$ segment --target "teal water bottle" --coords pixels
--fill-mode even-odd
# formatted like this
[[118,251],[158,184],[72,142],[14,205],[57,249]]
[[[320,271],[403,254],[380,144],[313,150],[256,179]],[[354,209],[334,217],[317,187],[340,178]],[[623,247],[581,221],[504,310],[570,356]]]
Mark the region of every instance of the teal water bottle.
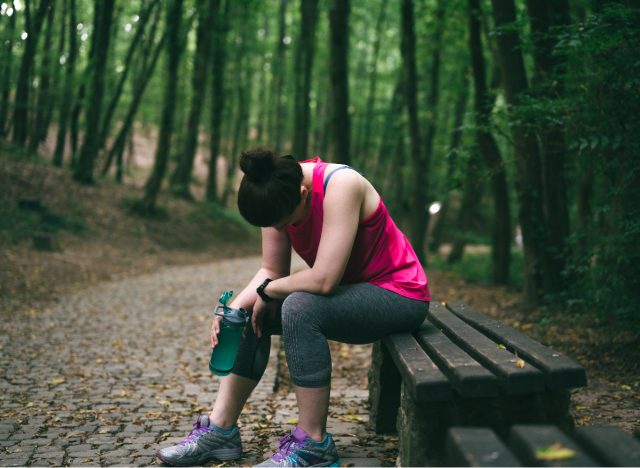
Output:
[[230,308],[226,304],[234,291],[226,291],[221,295],[220,300],[221,305],[216,307],[214,314],[222,317],[220,328],[218,335],[218,343],[212,352],[209,367],[210,371],[216,375],[221,376],[227,376],[232,370],[245,326],[250,316],[244,308]]

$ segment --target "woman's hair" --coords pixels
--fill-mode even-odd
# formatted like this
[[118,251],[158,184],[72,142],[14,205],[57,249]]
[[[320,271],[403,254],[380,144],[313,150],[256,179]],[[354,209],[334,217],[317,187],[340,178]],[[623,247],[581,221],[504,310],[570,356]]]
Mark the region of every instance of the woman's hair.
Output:
[[300,189],[303,177],[301,167],[292,156],[279,156],[269,149],[259,148],[249,151],[243,152],[240,161],[240,168],[245,174],[241,182],[238,194],[238,208],[243,217],[251,224],[264,227],[271,226],[283,220],[292,213],[301,200]]

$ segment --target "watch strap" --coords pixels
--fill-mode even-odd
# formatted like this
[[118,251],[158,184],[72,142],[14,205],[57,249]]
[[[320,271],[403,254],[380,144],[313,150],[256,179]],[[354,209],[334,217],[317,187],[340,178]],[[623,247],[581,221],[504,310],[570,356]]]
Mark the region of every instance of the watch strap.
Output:
[[268,278],[264,280],[264,281],[256,290],[257,293],[261,298],[264,302],[269,302],[275,300],[266,294],[264,290],[268,284],[273,280],[269,278]]

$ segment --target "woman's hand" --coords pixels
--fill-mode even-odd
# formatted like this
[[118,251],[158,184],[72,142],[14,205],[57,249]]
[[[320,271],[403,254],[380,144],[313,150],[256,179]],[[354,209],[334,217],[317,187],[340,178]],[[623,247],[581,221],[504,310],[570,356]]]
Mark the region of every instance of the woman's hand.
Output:
[[262,327],[264,319],[264,314],[267,308],[267,304],[259,296],[253,306],[253,312],[251,316],[251,322],[254,333],[259,339],[262,335]]
[[220,330],[220,323],[222,319],[222,317],[216,315],[214,318],[211,329],[210,334],[210,338],[211,346],[212,350],[218,343],[218,336],[217,336]]

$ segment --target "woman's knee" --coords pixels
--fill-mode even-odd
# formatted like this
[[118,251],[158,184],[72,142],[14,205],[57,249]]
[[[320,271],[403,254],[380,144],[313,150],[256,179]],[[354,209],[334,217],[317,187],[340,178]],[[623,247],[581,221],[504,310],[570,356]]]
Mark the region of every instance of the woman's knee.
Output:
[[293,292],[282,302],[282,318],[283,332],[289,328],[304,324],[307,326],[315,321],[318,315],[318,302],[323,297],[307,292]]

